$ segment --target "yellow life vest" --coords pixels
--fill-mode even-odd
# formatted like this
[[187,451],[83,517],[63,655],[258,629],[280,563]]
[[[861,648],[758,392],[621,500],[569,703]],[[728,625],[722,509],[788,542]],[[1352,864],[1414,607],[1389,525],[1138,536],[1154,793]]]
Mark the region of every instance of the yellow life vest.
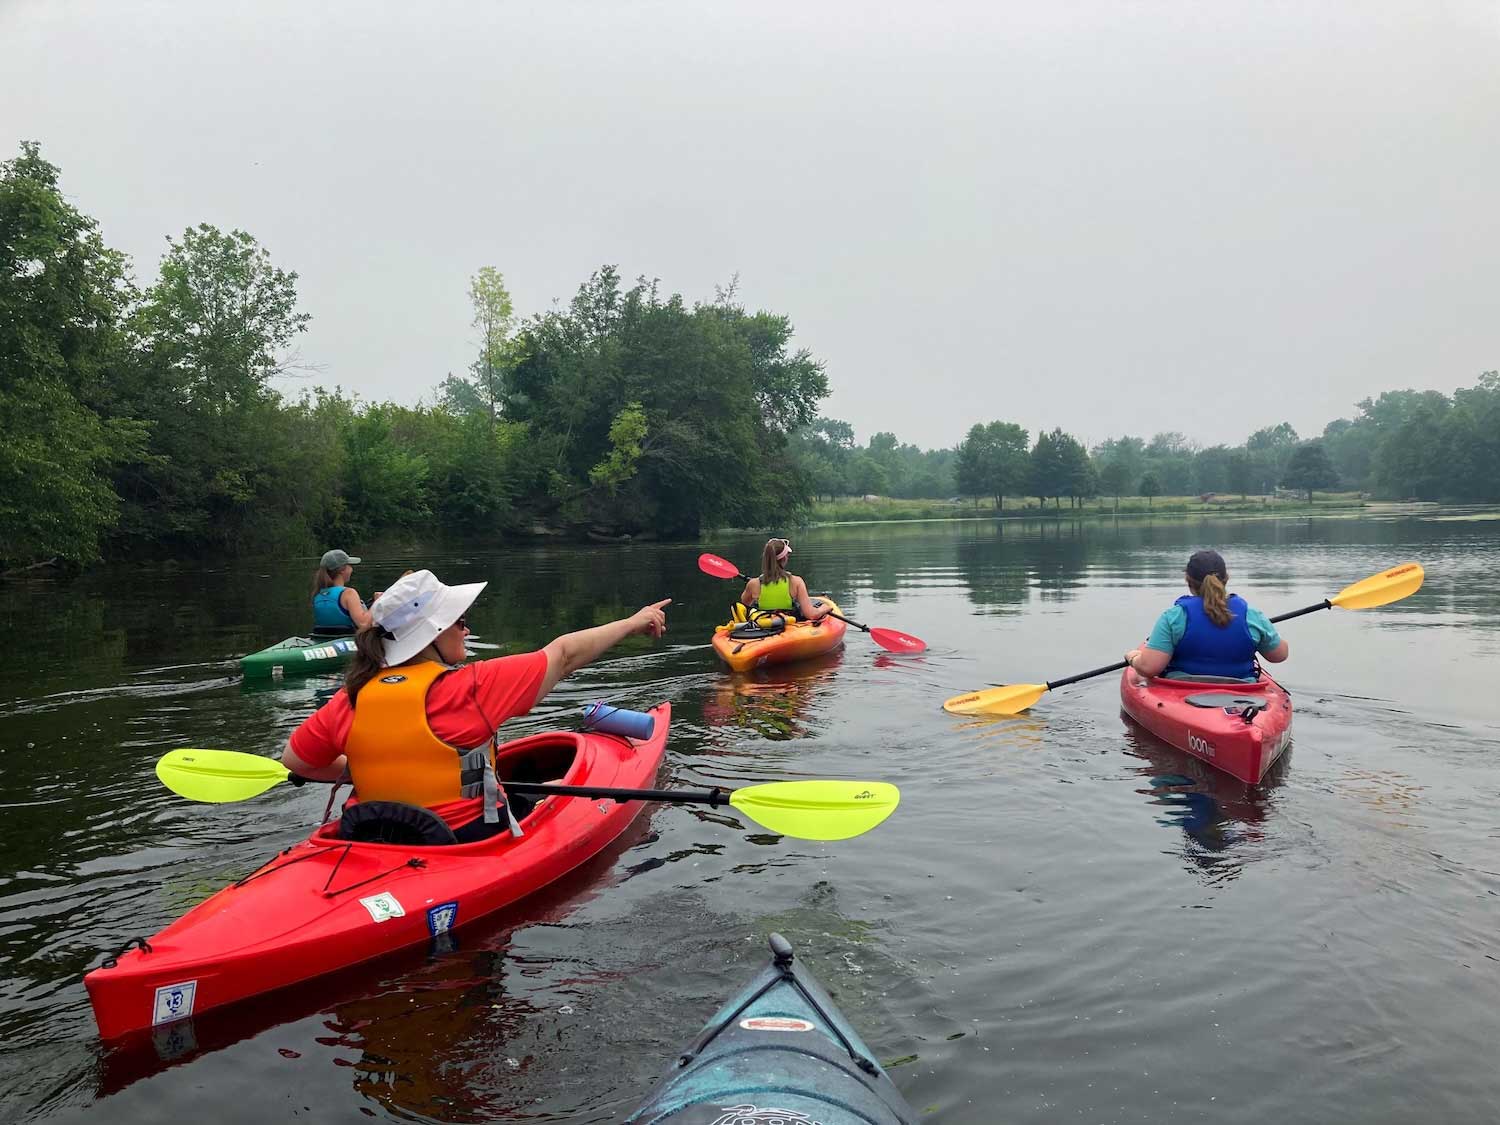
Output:
[[760,609],[770,611],[790,611],[794,609],[794,602],[788,576],[774,582],[766,582],[763,578],[756,604]]
[[433,733],[427,719],[425,699],[433,683],[451,668],[434,660],[389,668],[360,688],[354,709],[353,723],[345,745],[347,766],[360,801],[394,801],[431,808],[462,798],[484,795],[484,821],[494,824],[498,819],[498,787],[494,770],[493,737],[478,747],[464,749],[445,742]]

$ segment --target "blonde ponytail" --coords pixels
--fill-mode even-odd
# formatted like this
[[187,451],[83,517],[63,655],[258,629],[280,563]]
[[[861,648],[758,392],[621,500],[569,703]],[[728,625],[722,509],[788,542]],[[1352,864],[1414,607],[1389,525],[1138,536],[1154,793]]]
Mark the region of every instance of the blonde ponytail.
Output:
[[1232,619],[1227,603],[1227,589],[1217,574],[1205,574],[1200,583],[1198,592],[1201,597],[1204,612],[1214,624],[1220,627],[1227,626]]

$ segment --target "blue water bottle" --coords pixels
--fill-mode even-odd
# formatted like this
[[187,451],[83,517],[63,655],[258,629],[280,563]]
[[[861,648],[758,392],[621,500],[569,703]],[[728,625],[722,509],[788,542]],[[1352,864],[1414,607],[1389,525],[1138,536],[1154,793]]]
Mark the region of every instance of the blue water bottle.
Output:
[[654,731],[654,716],[650,714],[616,707],[599,700],[584,707],[584,728],[627,737],[638,740],[650,740]]

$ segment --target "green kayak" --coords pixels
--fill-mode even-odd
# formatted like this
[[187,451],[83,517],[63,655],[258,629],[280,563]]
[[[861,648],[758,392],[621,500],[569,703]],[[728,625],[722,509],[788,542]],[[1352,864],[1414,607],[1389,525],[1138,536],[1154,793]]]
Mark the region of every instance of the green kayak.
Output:
[[240,662],[242,673],[247,679],[280,679],[286,676],[315,674],[340,669],[355,652],[355,641],[352,635],[339,636],[291,637],[269,647],[243,657]]

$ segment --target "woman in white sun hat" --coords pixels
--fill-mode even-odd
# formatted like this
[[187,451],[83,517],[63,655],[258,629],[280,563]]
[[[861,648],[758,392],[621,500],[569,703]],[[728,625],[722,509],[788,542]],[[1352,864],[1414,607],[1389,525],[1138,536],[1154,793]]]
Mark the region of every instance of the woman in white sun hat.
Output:
[[562,680],[630,635],[663,635],[668,598],[613,623],[560,636],[538,651],[464,664],[465,614],[487,583],[445,586],[427,569],[402,576],[371,607],[371,623],[356,634],[357,651],[343,689],[292,732],[281,759],[292,773],[315,780],[336,780],[348,773],[360,802],[391,801],[428,808],[444,819],[460,841],[479,839],[506,830],[493,768],[493,745],[497,729],[507,720],[526,713]]

